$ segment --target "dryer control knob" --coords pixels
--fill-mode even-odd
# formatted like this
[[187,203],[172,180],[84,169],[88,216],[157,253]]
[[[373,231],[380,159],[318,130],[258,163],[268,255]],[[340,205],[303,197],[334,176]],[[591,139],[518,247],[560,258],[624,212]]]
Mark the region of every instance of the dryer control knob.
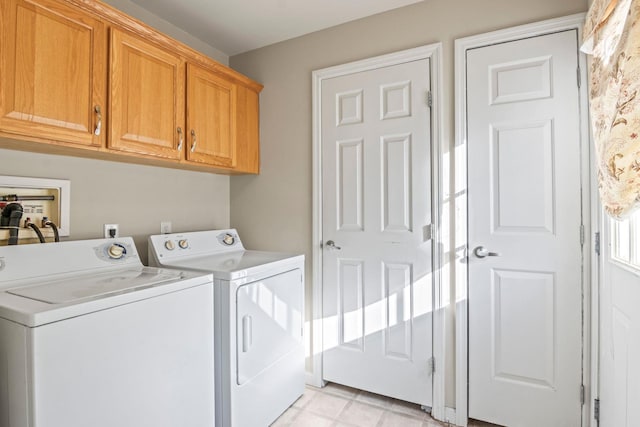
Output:
[[233,235],[229,234],[225,234],[225,235],[222,239],[223,243],[230,246],[231,244],[232,246],[235,242],[235,238]]
[[184,239],[180,240],[179,240],[178,244],[180,248],[184,249],[188,248],[188,240]]
[[108,256],[113,259],[119,259],[123,257],[125,255],[126,251],[124,247],[115,243],[108,248]]
[[175,249],[175,245],[173,241],[169,240],[167,240],[164,245],[166,249],[170,250],[174,250]]

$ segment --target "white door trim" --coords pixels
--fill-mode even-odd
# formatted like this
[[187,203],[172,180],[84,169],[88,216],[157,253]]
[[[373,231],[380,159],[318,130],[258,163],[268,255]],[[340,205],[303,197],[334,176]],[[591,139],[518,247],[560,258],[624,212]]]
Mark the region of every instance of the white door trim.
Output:
[[[307,383],[318,387],[323,386],[322,363],[322,254],[321,246],[322,232],[322,194],[321,133],[322,129],[321,116],[321,90],[323,80],[331,78],[427,58],[430,59],[431,87],[432,100],[431,119],[432,162],[431,167],[432,191],[433,266],[434,303],[433,324],[433,350],[435,360],[440,361],[439,366],[444,366],[445,348],[445,318],[442,305],[443,291],[440,276],[440,269],[442,254],[440,249],[441,206],[442,206],[440,173],[441,167],[442,137],[442,43],[428,45],[376,57],[313,71],[312,76],[313,163],[312,266],[312,326],[306,330],[311,331],[311,344],[312,372],[307,374]],[[436,418],[443,419],[445,410],[444,402],[445,394],[445,373],[443,369],[437,369],[433,378],[433,402],[432,413]]]
[[[455,363],[456,379],[455,383],[456,425],[466,426],[468,418],[468,273],[465,261],[468,245],[467,222],[467,155],[466,55],[466,50],[570,29],[577,29],[579,44],[582,37],[582,29],[586,15],[582,13],[563,17],[468,37],[455,40],[455,132],[454,163],[455,179],[453,193],[455,197],[454,205],[455,267],[454,271],[456,311],[456,359]],[[591,224],[590,220],[592,209],[591,201],[593,192],[590,182],[590,155],[587,88],[587,69],[585,56],[581,53],[579,59],[580,73],[575,77],[581,79],[580,99],[581,115],[582,207],[585,232],[585,243],[583,247],[583,305],[584,309],[583,324],[583,381],[586,388],[585,404],[583,408],[583,426],[590,425],[591,414],[590,405],[592,394],[589,385],[592,362],[589,356],[591,336],[589,319],[593,297],[590,292],[591,285]]]

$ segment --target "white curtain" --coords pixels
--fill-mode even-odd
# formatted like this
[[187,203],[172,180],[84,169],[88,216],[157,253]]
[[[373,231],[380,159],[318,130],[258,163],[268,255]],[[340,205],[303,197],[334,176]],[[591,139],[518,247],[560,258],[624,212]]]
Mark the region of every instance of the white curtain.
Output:
[[613,217],[619,219],[626,217],[640,205],[640,19],[640,0],[594,0],[588,14],[584,32],[585,38],[581,50],[589,55],[590,67],[589,97],[592,130],[595,141],[596,162],[601,200],[607,212]]

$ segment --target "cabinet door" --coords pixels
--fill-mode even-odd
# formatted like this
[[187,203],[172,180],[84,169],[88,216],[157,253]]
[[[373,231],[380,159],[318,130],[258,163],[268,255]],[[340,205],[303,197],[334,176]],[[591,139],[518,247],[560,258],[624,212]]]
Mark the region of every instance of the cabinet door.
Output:
[[0,129],[3,133],[87,146],[100,146],[105,137],[101,119],[106,91],[106,27],[104,23],[58,1],[42,0],[35,2],[24,0],[1,0],[0,5],[1,28],[0,33]]
[[109,116],[110,130],[108,149],[172,159],[181,159],[184,148],[185,135],[183,130],[184,116],[184,61],[180,56],[146,42],[139,38],[112,28],[111,35],[109,77],[110,112]]
[[216,74],[192,64],[187,64],[187,126],[189,133],[189,145],[187,149],[187,160],[200,163],[231,168],[235,166],[236,152],[236,111],[237,89],[235,84]]
[[236,139],[236,150],[237,158],[235,171],[241,173],[259,173],[259,93],[244,86],[238,86],[237,94]]

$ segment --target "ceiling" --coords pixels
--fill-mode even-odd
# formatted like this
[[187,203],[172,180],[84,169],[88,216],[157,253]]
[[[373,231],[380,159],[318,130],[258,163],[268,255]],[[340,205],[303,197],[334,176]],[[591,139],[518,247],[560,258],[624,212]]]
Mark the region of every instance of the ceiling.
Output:
[[424,0],[181,0],[131,0],[136,4],[180,28],[226,54],[230,56],[368,16],[422,1]]

